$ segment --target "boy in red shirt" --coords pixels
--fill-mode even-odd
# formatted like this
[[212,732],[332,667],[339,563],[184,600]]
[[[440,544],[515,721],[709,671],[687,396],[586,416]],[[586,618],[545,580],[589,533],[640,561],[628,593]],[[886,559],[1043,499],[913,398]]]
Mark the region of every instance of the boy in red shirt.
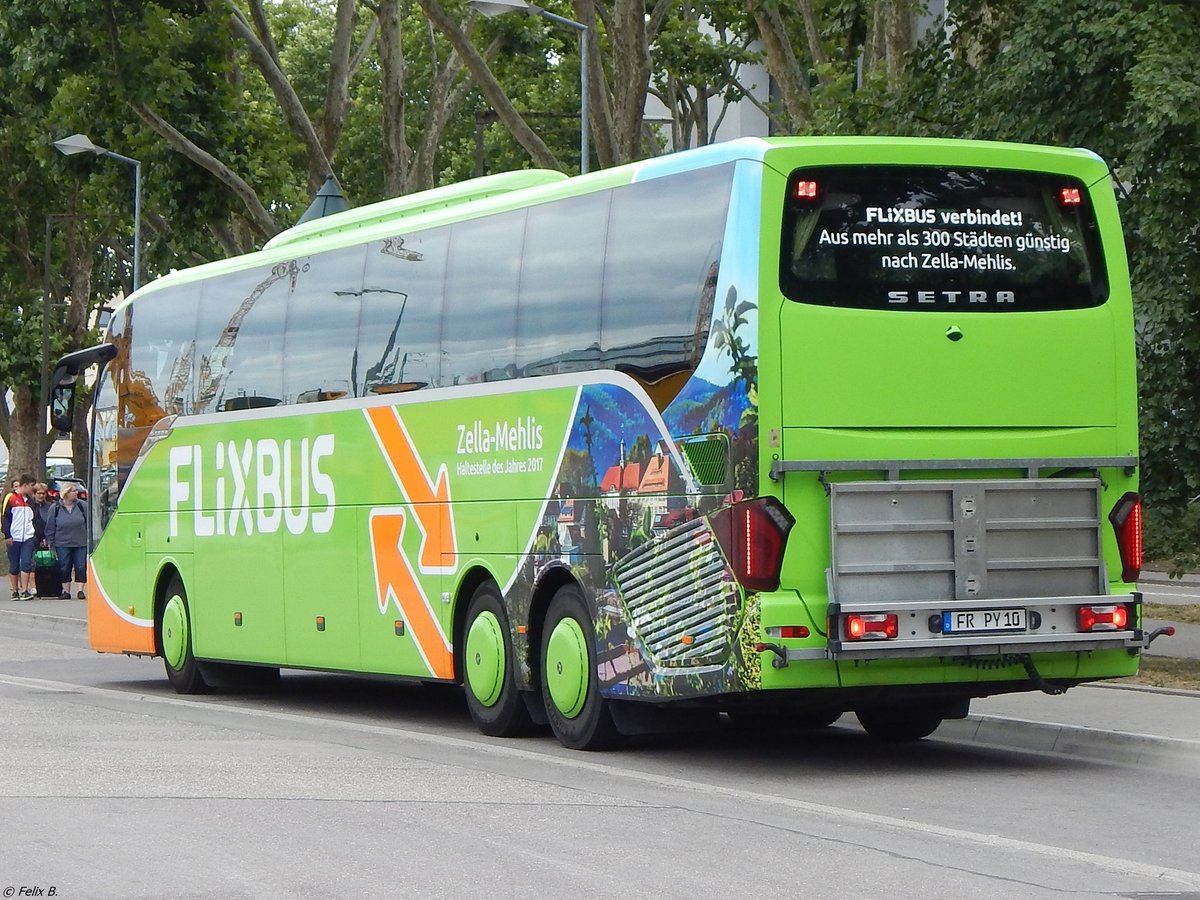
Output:
[[36,542],[35,514],[30,496],[34,483],[32,476],[23,473],[17,481],[17,488],[9,498],[0,521],[7,548],[12,589],[12,600],[32,600],[33,559]]

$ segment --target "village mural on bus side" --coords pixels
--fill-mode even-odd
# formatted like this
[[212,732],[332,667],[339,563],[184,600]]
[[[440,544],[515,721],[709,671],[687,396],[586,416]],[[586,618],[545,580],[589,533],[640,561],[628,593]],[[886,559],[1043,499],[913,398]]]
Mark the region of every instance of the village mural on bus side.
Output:
[[753,594],[740,609],[737,586],[706,516],[731,502],[751,498],[757,494],[755,459],[758,426],[757,355],[747,335],[755,334],[755,306],[730,289],[724,307],[715,317],[703,360],[661,415],[666,431],[639,395],[618,384],[585,384],[555,484],[554,497],[547,503],[528,559],[509,598],[529,597],[536,579],[546,567],[567,565],[594,602],[600,685],[605,696],[677,696],[753,689],[759,682],[759,656],[752,648],[757,639],[757,603]]

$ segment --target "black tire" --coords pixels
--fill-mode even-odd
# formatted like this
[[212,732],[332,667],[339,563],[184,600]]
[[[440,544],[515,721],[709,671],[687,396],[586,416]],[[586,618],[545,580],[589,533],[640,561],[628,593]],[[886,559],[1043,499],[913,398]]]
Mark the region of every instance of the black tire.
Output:
[[942,708],[916,707],[885,708],[874,707],[857,710],[856,716],[861,726],[872,738],[891,743],[910,742],[922,739],[932,734],[942,723],[944,717]]
[[174,576],[168,585],[163,604],[157,617],[158,645],[162,652],[167,678],[177,692],[183,694],[198,694],[210,692],[211,688],[203,675],[202,668],[193,655],[190,615],[183,583],[178,576]]
[[[478,586],[469,603],[463,637],[462,681],[468,708],[474,722],[483,734],[502,737],[517,737],[531,733],[534,727],[528,708],[516,685],[514,671],[516,659],[513,649],[508,616],[496,585],[490,581]],[[480,646],[472,648],[473,641],[481,641]]]
[[[581,750],[600,750],[613,746],[619,738],[608,703],[599,693],[594,628],[581,592],[576,585],[568,585],[559,589],[551,600],[541,631],[540,686],[548,720],[555,735],[564,747]],[[558,687],[564,683],[564,662],[567,667],[576,666],[578,676],[573,680],[575,699],[565,711],[561,706],[561,691]],[[564,641],[574,646],[568,653],[563,653]],[[556,689],[560,694],[559,703],[555,699]]]

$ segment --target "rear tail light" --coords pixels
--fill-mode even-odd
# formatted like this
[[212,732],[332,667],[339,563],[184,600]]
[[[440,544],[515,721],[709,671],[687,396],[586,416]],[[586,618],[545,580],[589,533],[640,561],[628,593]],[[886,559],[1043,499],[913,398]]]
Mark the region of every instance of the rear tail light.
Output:
[[711,527],[739,583],[749,591],[769,591],[778,589],[783,556],[788,534],[796,521],[775,498],[765,497],[727,507],[710,516]]
[[867,640],[894,639],[898,634],[898,618],[896,614],[849,614],[844,617],[844,630],[845,638],[852,641]]
[[1122,580],[1127,583],[1135,583],[1139,577],[1143,559],[1142,526],[1142,510],[1139,494],[1130,492],[1125,494],[1114,507],[1109,517],[1115,531],[1122,564]]
[[1129,611],[1127,606],[1126,605],[1084,606],[1078,609],[1078,623],[1080,631],[1086,632],[1103,631],[1122,631],[1127,629],[1129,625]]

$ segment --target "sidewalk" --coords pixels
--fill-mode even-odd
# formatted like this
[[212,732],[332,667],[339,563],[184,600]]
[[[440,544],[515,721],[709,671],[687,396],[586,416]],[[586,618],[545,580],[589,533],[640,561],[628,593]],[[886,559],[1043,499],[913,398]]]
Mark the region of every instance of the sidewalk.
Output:
[[[1102,762],[1155,765],[1200,772],[1200,691],[1180,691],[1109,682],[1079,686],[1058,697],[1032,691],[973,700],[968,719],[945,722],[934,737],[1018,750],[1056,754]],[[53,599],[16,602],[0,598],[0,625],[22,623],[83,633],[86,628],[86,601]],[[1161,638],[1151,649],[1157,651],[1174,638]],[[1182,626],[1199,633],[1200,626]]]
[[1146,585],[1187,585],[1200,588],[1200,574],[1184,574],[1176,578],[1170,577],[1168,573],[1164,571],[1143,570],[1139,579],[1139,587]]

